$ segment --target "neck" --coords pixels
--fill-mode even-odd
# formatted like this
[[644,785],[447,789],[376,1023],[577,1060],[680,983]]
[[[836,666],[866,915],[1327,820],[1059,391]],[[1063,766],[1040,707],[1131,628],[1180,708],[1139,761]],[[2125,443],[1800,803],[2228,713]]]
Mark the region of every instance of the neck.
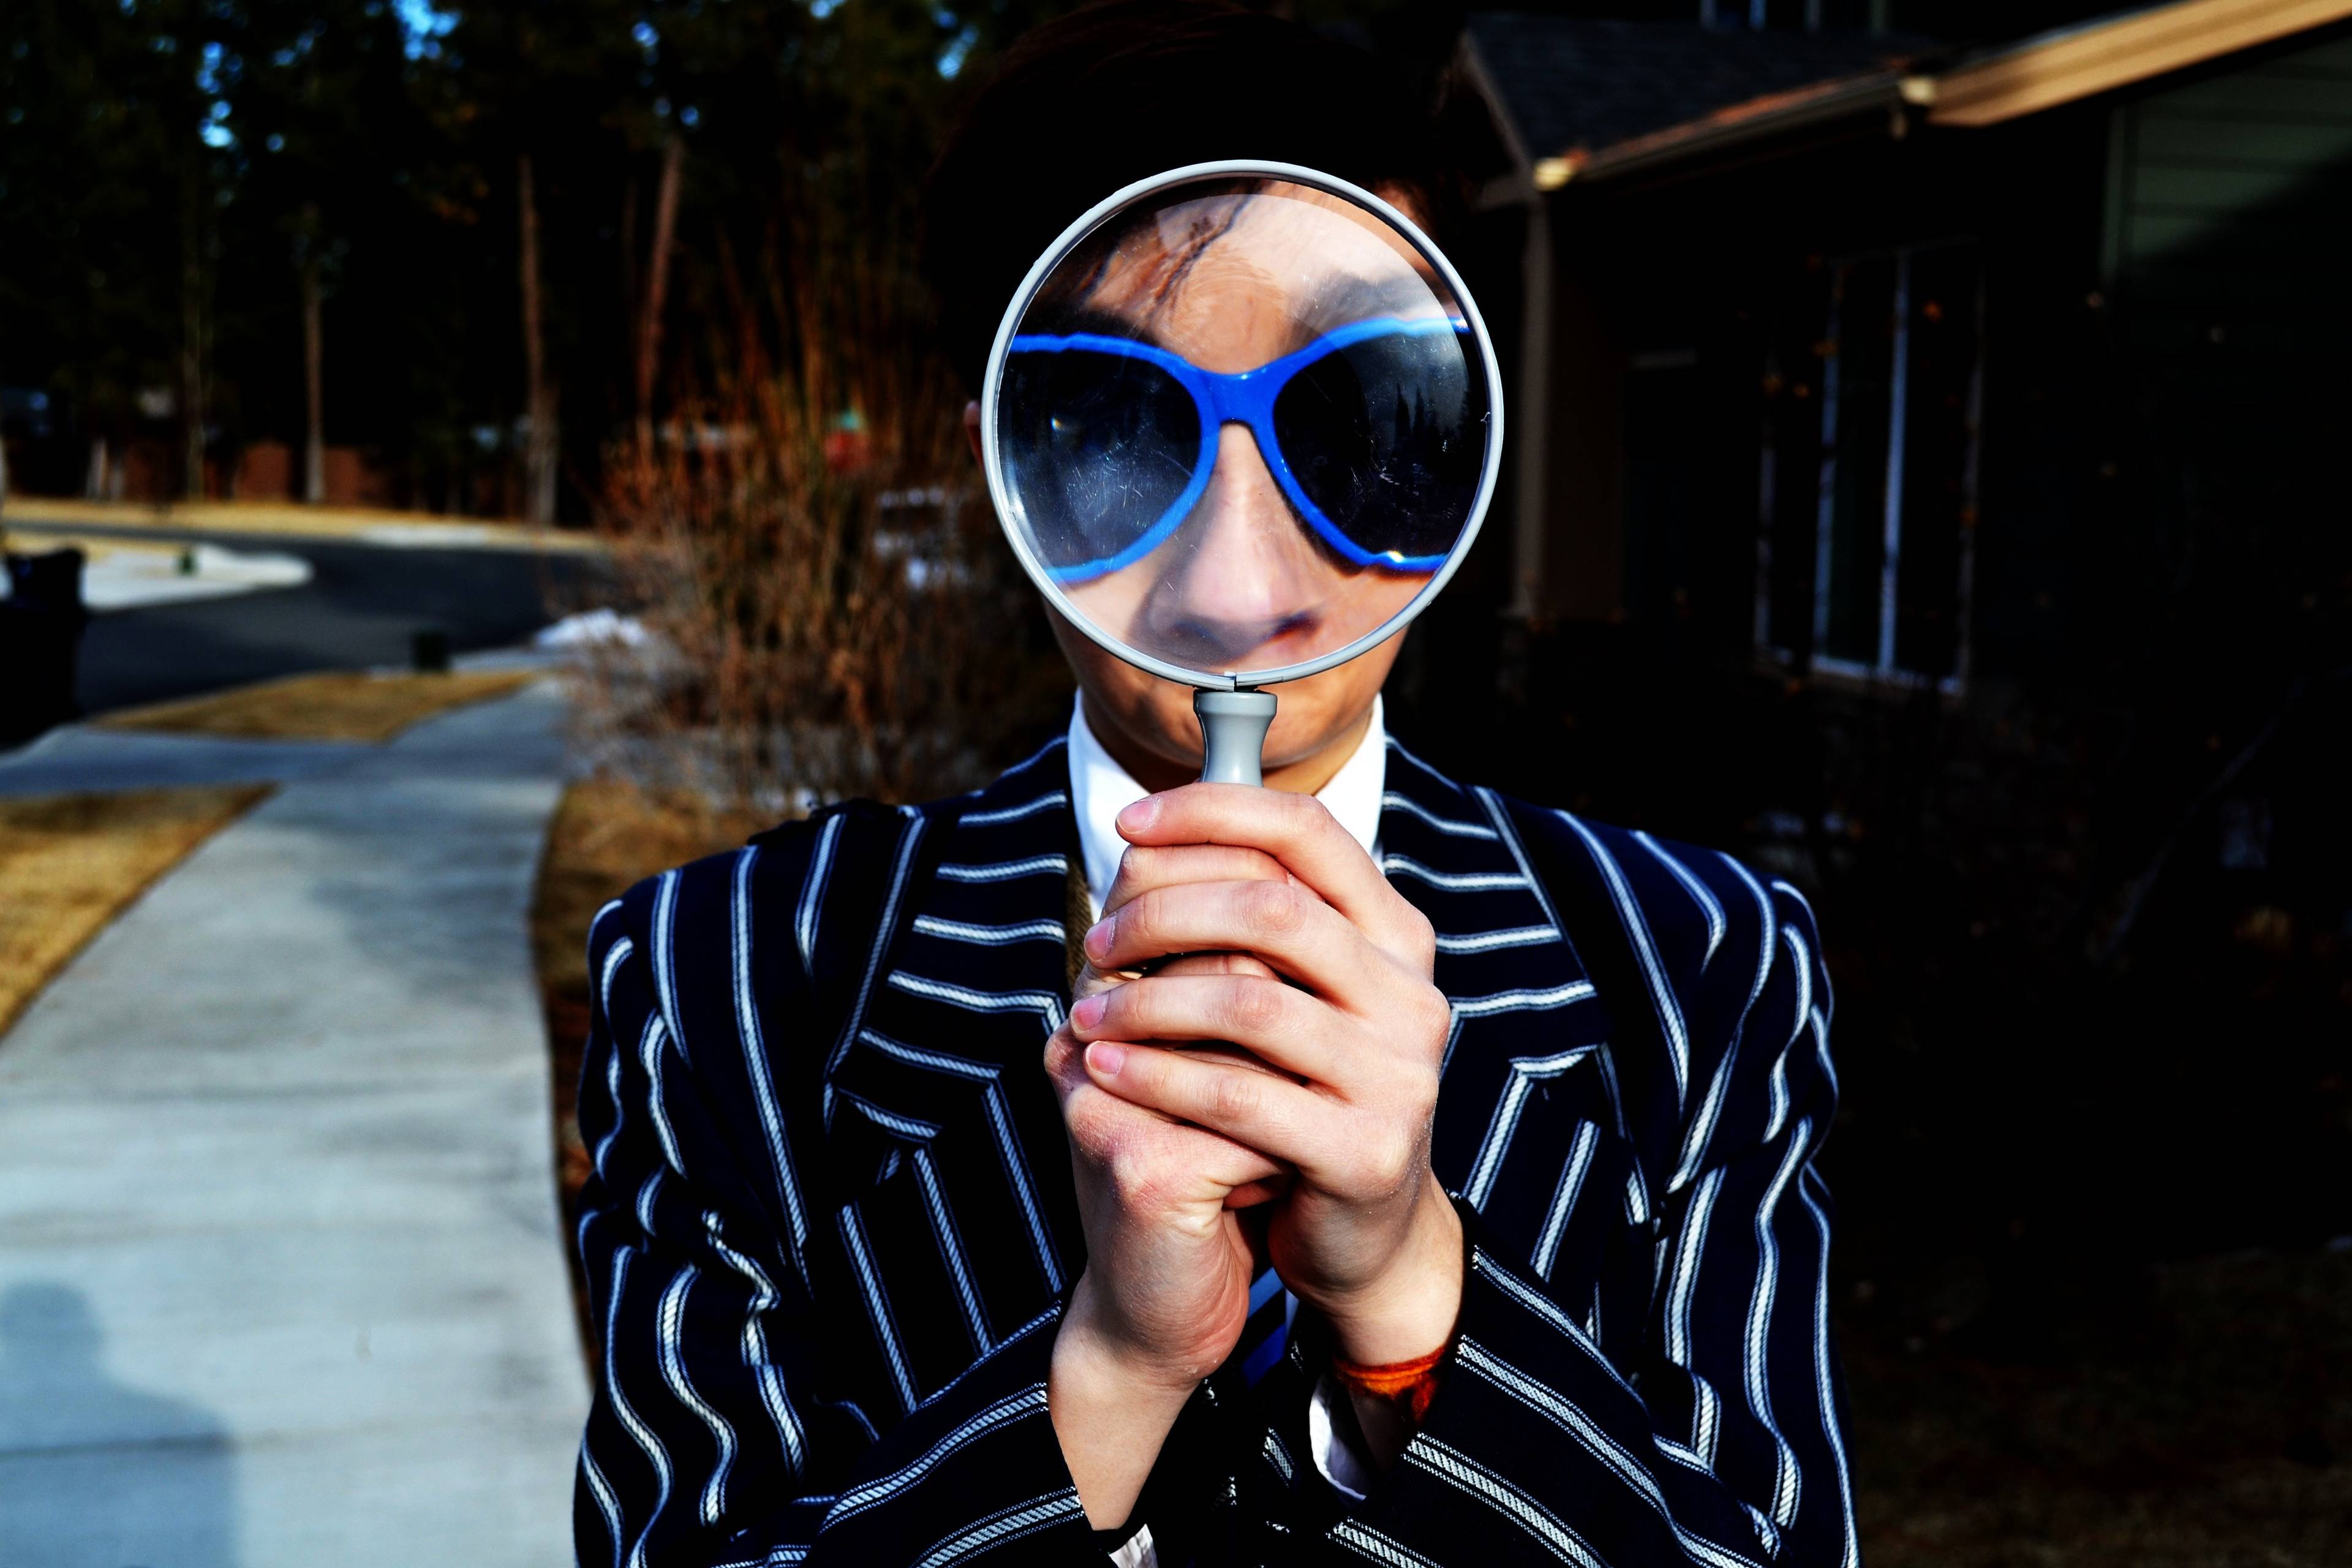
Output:
[[[1314,752],[1277,763],[1269,762],[1264,768],[1263,783],[1266,788],[1309,795],[1318,793],[1353,755],[1368,731],[1372,709],[1367,706],[1349,725]],[[1089,700],[1084,704],[1087,724],[1106,752],[1148,791],[1154,794],[1195,782],[1199,773],[1198,763],[1177,763],[1139,744],[1116,725],[1106,723],[1101,710]]]

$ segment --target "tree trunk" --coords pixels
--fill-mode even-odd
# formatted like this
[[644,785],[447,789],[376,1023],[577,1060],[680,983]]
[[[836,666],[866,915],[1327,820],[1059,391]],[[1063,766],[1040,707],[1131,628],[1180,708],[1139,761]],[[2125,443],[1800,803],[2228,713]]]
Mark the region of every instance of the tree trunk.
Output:
[[184,439],[183,490],[187,499],[202,500],[205,494],[205,389],[203,384],[204,275],[203,239],[204,222],[200,183],[193,174],[186,179],[184,204],[183,313],[179,366]]
[[305,386],[305,436],[303,459],[302,499],[310,505],[323,504],[326,499],[326,451],[324,440],[322,314],[320,271],[314,233],[298,265]]
[[650,454],[653,441],[653,400],[671,250],[673,246],[685,149],[683,139],[673,132],[667,143],[657,192],[645,293],[639,315],[635,365],[635,403],[639,451]]
[[520,287],[526,378],[524,473],[525,515],[531,522],[552,524],[555,515],[558,458],[555,390],[547,377],[543,342],[538,223],[531,157],[527,153],[519,156],[520,246]]

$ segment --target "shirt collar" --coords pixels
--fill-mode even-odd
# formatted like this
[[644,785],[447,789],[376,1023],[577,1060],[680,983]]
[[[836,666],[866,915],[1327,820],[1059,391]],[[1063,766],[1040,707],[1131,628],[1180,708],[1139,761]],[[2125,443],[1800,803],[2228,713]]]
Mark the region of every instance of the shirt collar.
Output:
[[[1117,814],[1147,793],[1103,747],[1087,722],[1082,698],[1075,701],[1067,739],[1072,806],[1079,832],[1087,880],[1094,912],[1099,913],[1126,846],[1116,828]],[[1385,782],[1386,742],[1382,701],[1376,696],[1369,724],[1356,750],[1317,795],[1334,816],[1370,854],[1377,838]]]

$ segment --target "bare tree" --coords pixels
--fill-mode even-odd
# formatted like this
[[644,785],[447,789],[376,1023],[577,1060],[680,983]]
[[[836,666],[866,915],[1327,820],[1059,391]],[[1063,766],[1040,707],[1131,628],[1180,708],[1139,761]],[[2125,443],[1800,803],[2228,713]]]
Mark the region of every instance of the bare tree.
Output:
[[653,437],[653,399],[671,252],[673,248],[685,149],[684,139],[674,132],[666,142],[658,186],[646,288],[637,321],[635,386],[638,447],[649,449]]
[[205,417],[203,355],[205,216],[203,183],[192,173],[184,181],[184,244],[182,279],[182,322],[179,371],[184,451],[183,490],[187,499],[202,500],[205,491]]
[[557,433],[557,389],[547,374],[543,342],[538,219],[531,158],[528,152],[518,156],[520,291],[526,377],[526,421],[524,456],[525,516],[531,521],[548,525],[555,521],[558,454]]
[[301,318],[305,389],[305,424],[303,500],[315,506],[326,500],[326,456],[323,416],[322,289],[317,205],[309,203],[304,208],[302,230],[297,240],[297,270]]

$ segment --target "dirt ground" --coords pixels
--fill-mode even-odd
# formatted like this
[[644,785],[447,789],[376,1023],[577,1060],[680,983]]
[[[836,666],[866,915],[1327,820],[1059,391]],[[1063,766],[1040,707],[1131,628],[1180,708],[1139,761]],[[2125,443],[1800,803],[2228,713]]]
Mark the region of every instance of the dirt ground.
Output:
[[1877,1568],[2334,1568],[2352,1562],[2352,1245],[2295,1252],[2253,1250],[2157,1267],[2118,1305],[2112,1335],[2033,1355],[1880,1338],[1865,1326],[1851,1327],[1842,1342],[1854,1415],[1852,1440],[1866,1562]]

